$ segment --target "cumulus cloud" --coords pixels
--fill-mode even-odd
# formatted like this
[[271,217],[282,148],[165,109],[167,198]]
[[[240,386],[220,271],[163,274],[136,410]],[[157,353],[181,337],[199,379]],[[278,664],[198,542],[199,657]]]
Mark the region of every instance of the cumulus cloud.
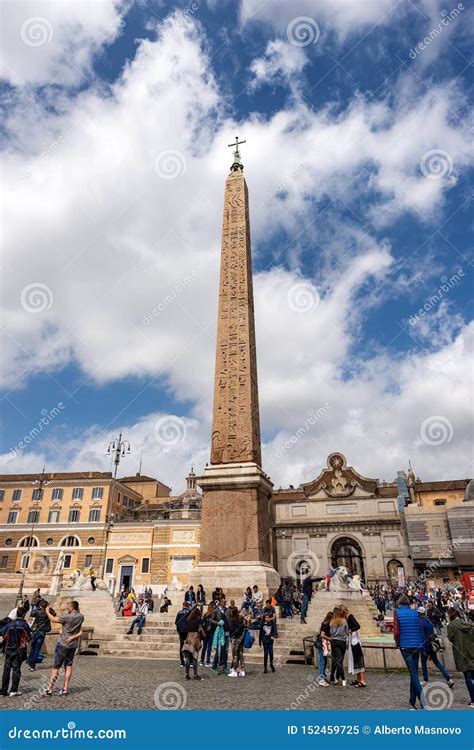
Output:
[[252,74],[251,89],[255,90],[264,84],[270,84],[282,81],[291,84],[307,63],[307,59],[303,50],[288,43],[281,40],[273,40],[268,43],[264,54],[262,57],[254,59],[250,69]]
[[1,10],[3,55],[0,64],[0,77],[14,86],[35,85],[56,83],[59,87],[79,83],[89,74],[93,55],[106,43],[111,43],[120,31],[123,13],[130,7],[130,0],[74,0],[70,2],[63,0],[3,0]]

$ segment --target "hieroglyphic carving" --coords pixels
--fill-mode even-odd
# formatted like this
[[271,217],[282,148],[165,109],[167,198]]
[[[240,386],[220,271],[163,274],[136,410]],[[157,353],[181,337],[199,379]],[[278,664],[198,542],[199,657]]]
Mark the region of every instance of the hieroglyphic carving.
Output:
[[228,463],[244,461],[254,461],[260,464],[261,458],[257,376],[249,220],[247,187],[241,171],[235,171],[227,178],[224,204],[216,359],[211,463]]

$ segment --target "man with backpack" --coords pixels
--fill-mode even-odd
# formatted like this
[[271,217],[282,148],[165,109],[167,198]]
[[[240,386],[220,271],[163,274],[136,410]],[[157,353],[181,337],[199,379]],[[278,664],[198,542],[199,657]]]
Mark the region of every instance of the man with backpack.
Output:
[[[31,637],[31,632],[30,627],[24,618],[26,613],[22,606],[18,606],[16,614],[16,618],[7,623],[1,630],[1,634],[3,637],[2,647],[5,657],[2,681],[1,695],[17,696],[21,695],[19,688],[21,676],[21,666],[26,657],[27,644]],[[10,676],[13,672],[12,679],[11,690],[9,693]]]
[[180,664],[181,669],[185,667],[185,662],[182,650],[188,633],[188,623],[187,618],[189,614],[189,605],[187,601],[184,601],[181,610],[177,614],[175,620],[175,624],[179,638],[180,646],[179,650]]
[[32,636],[29,656],[28,659],[28,666],[30,671],[35,671],[39,654],[47,633],[51,631],[51,623],[45,610],[48,604],[44,599],[40,599],[35,606],[34,613],[34,617],[32,625]]

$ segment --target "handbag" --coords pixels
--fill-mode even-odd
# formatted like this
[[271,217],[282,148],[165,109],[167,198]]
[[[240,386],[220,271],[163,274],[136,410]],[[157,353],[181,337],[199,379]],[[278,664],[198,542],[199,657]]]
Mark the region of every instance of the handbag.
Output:
[[243,642],[243,647],[247,649],[250,649],[253,645],[255,641],[255,637],[253,633],[248,629],[246,629],[244,633]]

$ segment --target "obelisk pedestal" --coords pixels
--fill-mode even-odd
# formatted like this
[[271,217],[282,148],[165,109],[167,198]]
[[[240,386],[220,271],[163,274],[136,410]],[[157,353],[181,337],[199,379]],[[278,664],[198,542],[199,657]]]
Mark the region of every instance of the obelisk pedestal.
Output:
[[250,235],[248,192],[236,139],[234,159],[225,189],[220,278],[211,455],[211,462],[197,481],[203,491],[202,508],[200,562],[190,577],[193,584],[202,583],[208,594],[216,585],[224,589],[228,599],[241,600],[244,588],[257,584],[265,595],[279,587],[280,578],[273,566],[272,530],[273,526],[272,483],[261,467],[261,452]]

